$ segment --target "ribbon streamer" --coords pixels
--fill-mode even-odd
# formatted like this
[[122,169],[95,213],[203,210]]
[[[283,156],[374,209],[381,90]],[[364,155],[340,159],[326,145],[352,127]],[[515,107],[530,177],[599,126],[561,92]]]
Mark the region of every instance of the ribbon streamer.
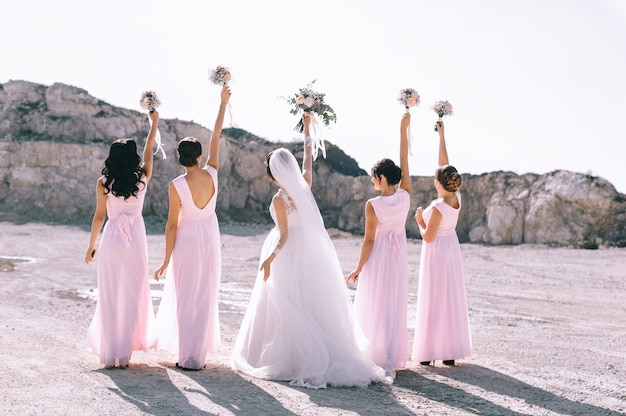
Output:
[[[166,154],[164,150],[164,148],[161,141],[161,137],[159,129],[157,128],[156,136],[155,139],[157,147],[156,152],[155,150],[154,155],[157,155],[160,150],[161,150],[164,161],[166,158]],[[152,124],[153,124],[152,120],[148,116],[149,120],[150,128],[152,128]]]
[[230,123],[231,127],[236,128],[238,128],[234,120],[233,114],[233,110],[230,101],[229,101],[227,105],[228,113],[229,113]]
[[[409,123],[408,131],[407,132],[409,140],[408,143],[408,151],[410,156],[413,156],[412,149],[413,135],[412,137],[411,127]],[[410,113],[409,107],[406,107],[406,113]]]
[[326,154],[325,143],[322,137],[321,138],[319,132],[321,128],[319,122],[317,119],[317,115],[311,112],[311,122],[309,127],[309,131],[312,142],[312,152],[313,160],[316,160],[318,155],[318,151],[321,151],[322,156],[326,159]]

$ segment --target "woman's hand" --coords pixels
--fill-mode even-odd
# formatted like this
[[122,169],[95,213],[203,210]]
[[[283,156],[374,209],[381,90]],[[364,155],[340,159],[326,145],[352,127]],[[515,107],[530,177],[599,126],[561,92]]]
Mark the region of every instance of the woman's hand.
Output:
[[411,118],[411,114],[409,113],[404,113],[401,120],[401,127],[402,131],[406,131],[406,129],[410,126]]
[[85,262],[88,264],[93,261],[94,258],[96,253],[96,249],[93,247],[89,247],[86,253],[85,258]]
[[357,283],[358,277],[360,274],[360,270],[354,269],[356,270],[352,271],[345,279],[347,283],[348,282],[351,280],[352,282]]
[[153,124],[158,123],[159,118],[159,114],[157,110],[155,109],[151,112],[148,113],[149,117]]
[[221,103],[223,104],[227,104],[229,101],[231,94],[230,88],[228,85],[224,85],[221,91]]
[[159,281],[160,276],[166,271],[169,264],[169,262],[165,262],[165,260],[156,272],[155,270],[154,276],[154,280],[157,281]]
[[271,264],[275,256],[274,254],[271,254],[262,264],[259,270],[264,272],[264,278],[263,276],[264,281],[267,281],[270,275],[271,269]]
[[309,112],[303,112],[302,117],[303,123],[305,127],[309,127],[311,122],[311,113]]
[[438,132],[440,136],[444,135],[445,128],[444,127],[443,121],[437,121],[435,127],[435,131],[437,131]]
[[416,209],[415,218],[416,221],[419,226],[425,227],[425,223],[423,217],[423,209],[421,206]]

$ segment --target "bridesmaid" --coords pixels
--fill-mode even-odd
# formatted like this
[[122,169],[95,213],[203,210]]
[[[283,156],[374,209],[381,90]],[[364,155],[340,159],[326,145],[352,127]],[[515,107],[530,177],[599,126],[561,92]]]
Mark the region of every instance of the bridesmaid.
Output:
[[[107,368],[127,368],[133,351],[150,349],[156,345],[156,331],[154,325],[154,311],[150,295],[147,253],[147,238],[142,212],[146,190],[152,175],[153,161],[153,149],[156,139],[159,115],[156,110],[149,114],[152,123],[143,152],[143,163],[137,152],[137,145],[132,139],[119,139],[112,144],[102,172],[103,176],[98,179],[96,188],[97,204],[92,222],[90,242],[85,257],[86,264],[92,262],[98,252],[97,272],[98,276],[98,299],[94,316],[88,330],[88,345],[100,358],[100,362]],[[105,220],[108,215],[98,250],[94,249],[96,241]]]
[[438,121],[436,127],[439,134],[439,167],[436,171],[434,184],[439,196],[422,212],[422,207],[418,207],[415,216],[423,241],[420,264],[416,326],[412,359],[428,366],[436,360],[443,360],[443,364],[453,366],[456,360],[471,355],[472,346],[466,297],[462,257],[458,237],[455,230],[461,206],[461,196],[459,189],[462,183],[462,178],[455,168],[449,164],[445,140],[443,121]]
[[401,119],[400,132],[400,167],[389,159],[382,159],[373,166],[371,172],[375,189],[380,191],[381,195],[367,201],[365,208],[365,234],[357,267],[345,278],[358,283],[354,302],[356,331],[363,334],[368,341],[367,351],[374,362],[385,369],[388,376],[395,377],[395,369],[405,368],[407,359],[407,332],[408,266],[406,232],[406,220],[410,205],[411,184],[408,163],[408,128],[410,124],[410,114],[406,112]]
[[202,158],[201,142],[192,137],[186,137],[179,142],[177,148],[179,162],[186,172],[172,181],[169,187],[169,213],[165,233],[166,239],[165,256],[162,264],[153,276],[157,280],[168,269],[163,296],[156,316],[160,330],[158,347],[178,353],[179,358],[176,367],[186,370],[198,370],[205,367],[207,353],[220,346],[220,332],[218,310],[218,293],[221,274],[221,249],[219,227],[215,211],[218,188],[217,172],[218,168],[219,144],[225,112],[231,93],[228,86],[222,86],[221,101],[211,138],[208,158],[203,169],[199,165]]

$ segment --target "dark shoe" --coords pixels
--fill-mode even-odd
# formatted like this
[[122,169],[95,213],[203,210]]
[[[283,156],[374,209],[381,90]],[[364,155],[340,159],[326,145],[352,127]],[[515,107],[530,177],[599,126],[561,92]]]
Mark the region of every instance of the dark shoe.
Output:
[[449,366],[455,366],[455,360],[443,360],[443,364]]
[[424,366],[428,366],[431,365],[431,361],[422,361],[421,360],[420,365]]
[[206,364],[201,368],[196,368],[198,369],[193,368],[189,368],[180,366],[177,362],[176,365],[175,363],[176,367],[177,368],[184,371],[199,371],[204,368],[206,368]]

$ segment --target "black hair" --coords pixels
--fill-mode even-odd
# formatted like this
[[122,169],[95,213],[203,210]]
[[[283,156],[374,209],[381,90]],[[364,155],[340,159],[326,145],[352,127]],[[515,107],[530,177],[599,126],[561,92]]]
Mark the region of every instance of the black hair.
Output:
[[396,185],[401,181],[402,177],[402,172],[401,168],[394,163],[391,159],[385,158],[380,160],[372,167],[371,171],[371,175],[376,177],[376,178],[380,179],[380,176],[385,176],[389,185]]
[[178,144],[177,148],[178,158],[178,162],[183,166],[190,167],[196,165],[198,157],[202,155],[202,148],[201,144],[197,138],[191,137],[184,137]]
[[142,179],[145,173],[141,166],[141,159],[137,153],[137,149],[136,142],[131,139],[118,139],[111,145],[109,155],[105,162],[105,166],[101,172],[105,177],[103,184],[106,194],[111,193],[117,197],[123,197],[125,201],[132,196],[136,196],[139,190],[138,183],[144,183]]
[[456,168],[450,165],[444,165],[437,168],[435,173],[435,177],[441,184],[446,191],[451,192],[455,192],[461,187],[462,183],[462,177],[458,172]]

